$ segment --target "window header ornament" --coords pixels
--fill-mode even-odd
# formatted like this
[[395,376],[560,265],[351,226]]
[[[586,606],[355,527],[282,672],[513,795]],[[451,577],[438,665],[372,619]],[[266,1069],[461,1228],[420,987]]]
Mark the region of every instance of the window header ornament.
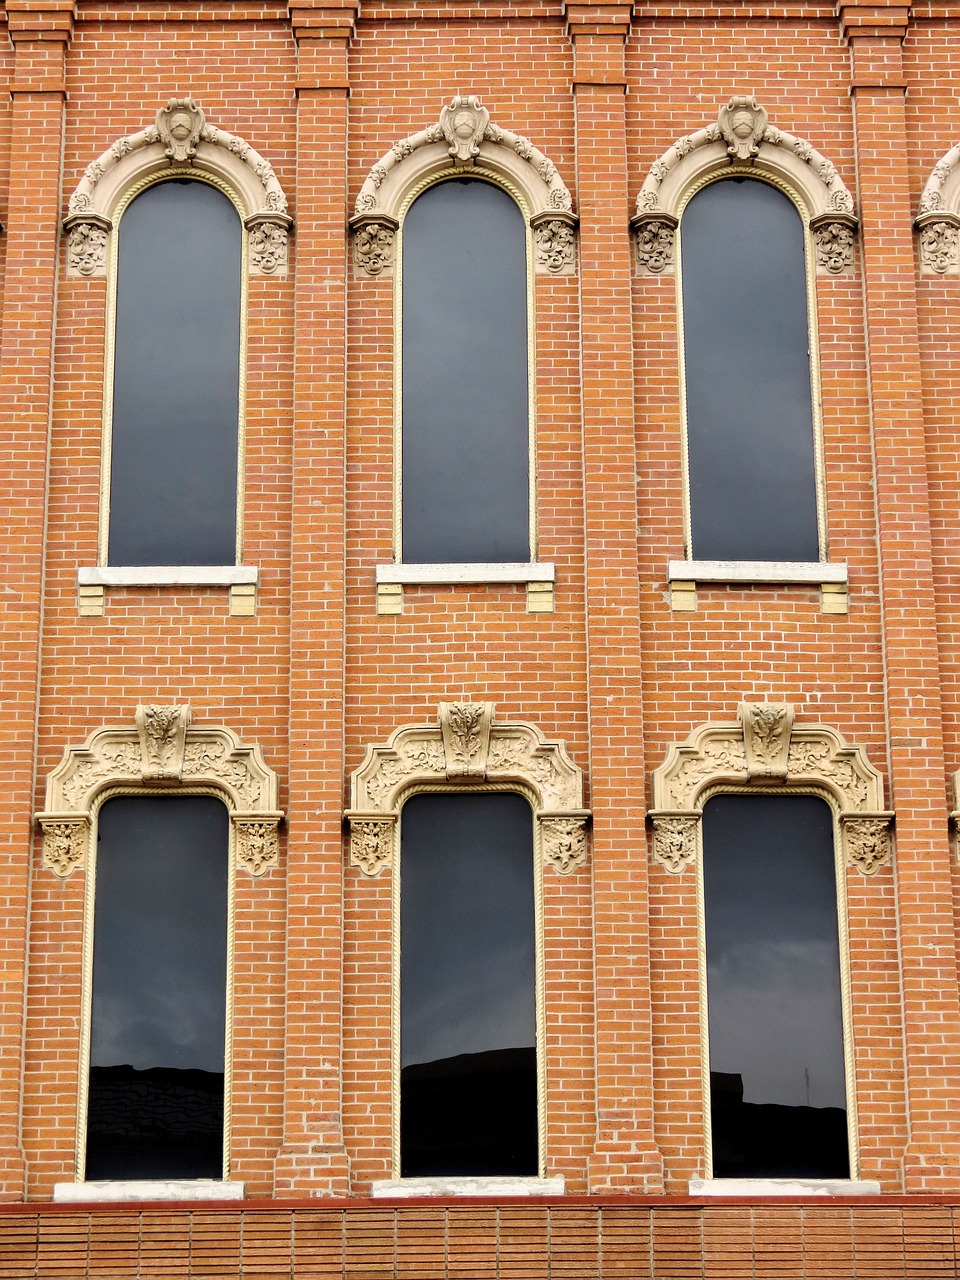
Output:
[[203,112],[190,96],[171,99],[158,111],[154,125],[119,139],[88,167],[70,199],[63,229],[67,237],[67,275],[90,277],[106,275],[108,233],[116,226],[116,210],[132,186],[174,167],[181,178],[185,167],[218,180],[230,189],[243,211],[243,223],[250,235],[250,274],[283,276],[286,272],[288,236],[292,226],[287,199],[270,163],[243,139],[207,123]]
[[193,725],[190,705],[142,705],[137,708],[134,725],[105,727],[93,732],[82,746],[66,748],[61,762],[47,777],[44,811],[36,815],[43,834],[43,866],[63,878],[85,864],[95,814],[107,793],[157,794],[173,790],[217,794],[229,809],[238,862],[256,878],[278,864],[278,830],[284,814],[278,809],[278,777],[264,763],[258,746],[245,746],[231,730],[218,725]]
[[799,194],[807,208],[801,210],[813,236],[818,274],[837,275],[851,272],[854,264],[853,245],[858,222],[852,197],[833,164],[804,140],[770,125],[766,112],[752,95],[734,95],[719,112],[718,121],[676,141],[652,166],[641,187],[631,225],[635,234],[637,270],[642,274],[671,274],[674,269],[674,240],[683,207],[691,191],[703,181],[734,165],[744,174],[751,168],[756,174],[786,183]]
[[819,795],[829,803],[838,819],[844,863],[870,876],[890,860],[889,831],[894,814],[884,809],[883,780],[860,747],[848,745],[838,732],[823,725],[795,726],[795,708],[789,703],[745,703],[739,703],[737,724],[709,723],[695,730],[683,745],[670,747],[664,762],[652,775],[654,808],[648,813],[653,825],[653,859],[673,874],[678,874],[697,859],[703,804],[716,792],[762,793],[765,788]]
[[441,703],[435,723],[402,726],[393,732],[385,743],[368,747],[364,761],[351,776],[351,807],[344,815],[350,831],[350,864],[370,877],[393,865],[398,838],[400,809],[406,796],[417,791],[464,790],[493,791],[520,790],[530,799],[535,815],[537,847],[544,862],[564,876],[586,865],[589,811],[583,808],[583,772],[569,760],[562,742],[546,740],[536,727],[524,722],[497,722],[492,702]]
[[373,277],[392,275],[395,237],[406,200],[415,187],[444,172],[467,174],[476,167],[502,178],[522,195],[535,243],[535,271],[556,276],[575,272],[575,230],[578,220],[570,193],[552,162],[526,138],[490,123],[489,113],[476,95],[456,95],[441,111],[439,122],[394,144],[370,171],[360,190],[350,222],[354,235],[354,264],[360,274]]

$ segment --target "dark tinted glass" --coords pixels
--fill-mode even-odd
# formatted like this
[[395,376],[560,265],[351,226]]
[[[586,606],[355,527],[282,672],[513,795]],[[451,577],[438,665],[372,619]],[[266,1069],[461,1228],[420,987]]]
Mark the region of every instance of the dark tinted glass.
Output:
[[803,230],[799,214],[790,200],[765,182],[726,179],[707,186],[691,200],[682,217],[682,281],[687,427],[693,557],[703,559],[819,560],[819,552]]
[[825,801],[809,796],[724,796],[709,799],[703,812],[703,879],[705,908],[714,1175],[718,1177],[849,1177],[837,910],[832,815]]
[[479,180],[452,180],[430,188],[413,203],[403,223],[402,508],[403,560],[409,562],[512,562],[530,559],[529,508],[529,453],[525,228],[520,209],[505,192]]
[[109,561],[115,565],[230,565],[236,562],[236,504],[238,447],[241,236],[239,217],[227,197],[202,182],[170,181],[149,188],[133,200],[121,219],[119,238],[109,537]]
[[112,798],[100,809],[97,854],[91,1039],[86,1178],[217,1178],[222,1177],[227,915],[228,815],[224,804],[209,796],[135,797]]
[[401,1166],[403,1175],[536,1175],[538,1168],[535,989],[535,950],[532,815],[528,802],[514,794],[412,796],[402,810],[401,881]]

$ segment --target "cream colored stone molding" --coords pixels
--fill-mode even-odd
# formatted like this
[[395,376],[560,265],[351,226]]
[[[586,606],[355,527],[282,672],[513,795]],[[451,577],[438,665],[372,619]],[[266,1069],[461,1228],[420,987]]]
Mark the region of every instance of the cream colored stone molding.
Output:
[[674,271],[674,236],[686,199],[695,187],[732,166],[786,183],[802,199],[801,213],[813,237],[818,274],[837,276],[853,271],[853,238],[858,224],[852,197],[833,164],[804,140],[768,124],[767,114],[752,95],[734,95],[720,111],[717,122],[678,140],[653,164],[641,187],[631,225],[635,234],[637,271],[641,274],[666,275]]
[[534,237],[535,272],[551,275],[572,274],[576,269],[575,230],[578,220],[573,208],[571,195],[552,162],[526,138],[490,123],[489,114],[475,95],[457,95],[441,112],[439,122],[395,144],[370,171],[359,192],[350,225],[354,233],[354,263],[358,274],[374,277],[392,276],[395,238],[404,202],[411,190],[426,179],[449,171],[467,173],[476,165],[502,177],[521,193]]
[[257,878],[278,864],[278,828],[284,816],[278,808],[278,776],[264,764],[259,746],[246,746],[229,728],[213,725],[193,726],[190,705],[143,705],[137,708],[134,725],[105,727],[93,732],[82,746],[66,748],[60,764],[47,776],[44,810],[36,815],[44,836],[43,866],[63,878],[85,865],[96,814],[105,794],[126,791],[138,794],[209,790],[221,796],[229,811],[238,863]]
[[527,611],[531,613],[552,613],[554,609],[554,585],[556,574],[554,562],[478,563],[430,563],[416,564],[394,563],[377,565],[375,570],[377,590],[377,615],[398,615],[403,613],[403,585],[525,584],[527,588]]
[[697,611],[697,583],[802,584],[819,584],[821,591],[821,608],[823,613],[844,614],[848,613],[848,568],[846,562],[696,561],[669,561],[667,571],[672,611]]
[[105,609],[106,587],[122,587],[201,586],[229,588],[229,611],[231,616],[255,616],[259,572],[257,565],[234,565],[230,566],[79,566],[77,573],[79,616],[103,616]]
[[672,874],[678,874],[696,860],[699,849],[702,809],[709,796],[718,792],[762,792],[765,787],[820,795],[830,804],[838,818],[844,862],[869,876],[890,860],[889,830],[894,814],[884,809],[883,780],[860,747],[848,745],[837,731],[822,725],[795,725],[795,710],[790,703],[744,703],[739,704],[737,724],[709,723],[695,730],[684,745],[670,747],[664,762],[653,774],[653,857]]
[[920,273],[930,275],[960,275],[960,143],[944,154],[934,166],[923,190],[914,224],[919,233]]
[[174,98],[158,111],[154,125],[117,140],[88,167],[70,199],[63,228],[67,238],[67,275],[93,277],[106,275],[108,237],[115,224],[116,211],[125,193],[136,183],[153,176],[161,177],[167,168],[185,165],[222,181],[232,190],[243,211],[243,222],[249,234],[249,270],[254,275],[283,276],[287,271],[288,236],[293,224],[285,194],[270,163],[243,139],[207,123],[204,114],[191,97]]
[[560,874],[569,874],[586,864],[589,811],[583,808],[583,772],[569,760],[562,742],[546,740],[536,727],[524,722],[497,722],[492,702],[441,702],[436,723],[401,726],[383,744],[370,746],[360,767],[351,774],[351,806],[344,815],[350,831],[350,864],[371,877],[394,864],[399,830],[398,819],[405,796],[422,788],[464,790],[464,783],[479,790],[508,790],[513,783],[532,799],[540,858]]

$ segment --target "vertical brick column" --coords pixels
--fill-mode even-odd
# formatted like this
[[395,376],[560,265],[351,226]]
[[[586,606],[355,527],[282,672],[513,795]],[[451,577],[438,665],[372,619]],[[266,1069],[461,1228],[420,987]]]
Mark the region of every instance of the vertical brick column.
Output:
[[863,238],[864,290],[880,555],[889,760],[896,821],[896,878],[901,950],[903,1011],[908,1065],[906,1087],[910,1139],[903,1161],[904,1189],[912,1192],[960,1189],[960,1023],[951,881],[929,503],[922,408],[912,204],[908,181],[908,148],[901,44],[909,18],[908,5],[842,5],[841,20],[850,48]]
[[301,1],[288,7],[298,48],[295,288],[294,419],[290,711],[290,741],[284,1145],[277,1159],[275,1194],[343,1194],[349,1191],[349,1170],[341,1128],[342,835],[343,781],[344,605],[345,326],[347,249],[346,192],[348,53],[357,3],[338,7]]
[[0,767],[4,781],[4,802],[0,810],[0,911],[4,924],[0,979],[0,1196],[18,1199],[23,1193],[23,1163],[18,1130],[29,879],[35,775],[35,738],[39,691],[39,653],[43,615],[43,565],[57,276],[66,48],[72,32],[72,0],[11,0],[6,6],[8,31],[15,48],[9,187],[6,226],[5,302],[0,361],[0,418],[4,425],[0,486],[4,493],[4,525],[0,569],[6,627],[0,671]]
[[571,0],[564,6],[573,43],[578,205],[580,216],[580,292],[582,335],[582,390],[591,793],[593,842],[598,1128],[588,1173],[591,1191],[655,1191],[662,1188],[662,1163],[653,1138],[649,947],[641,696],[630,255],[628,224],[630,205],[626,149],[624,48],[632,9],[627,3],[584,4]]

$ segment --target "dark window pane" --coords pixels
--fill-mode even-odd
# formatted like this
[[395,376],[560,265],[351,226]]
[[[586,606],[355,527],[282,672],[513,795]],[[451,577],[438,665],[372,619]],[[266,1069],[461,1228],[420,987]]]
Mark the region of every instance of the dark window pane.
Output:
[[209,796],[127,797],[110,798],[100,810],[97,857],[86,1178],[217,1178],[222,1177],[226,984],[228,813],[221,801]]
[[241,228],[236,210],[224,195],[201,181],[168,181],[149,188],[133,200],[121,219],[119,241],[109,534],[109,562],[115,565],[235,564],[236,546],[241,276]]
[[849,1177],[838,930],[832,815],[827,803],[814,796],[723,796],[709,799],[703,813],[703,881],[705,910],[714,1176],[721,1177]]
[[524,220],[515,202],[500,189],[478,180],[450,180],[429,189],[413,203],[403,223],[402,502],[403,560],[409,562],[524,562],[530,558],[526,244]]
[[682,217],[682,281],[687,429],[693,557],[703,559],[819,560],[819,549],[803,227],[794,204],[765,182],[727,179],[707,186],[691,200]]
[[522,796],[506,794],[415,795],[403,807],[401,858],[401,1170],[403,1175],[536,1175],[538,1168],[534,892],[531,808]]

